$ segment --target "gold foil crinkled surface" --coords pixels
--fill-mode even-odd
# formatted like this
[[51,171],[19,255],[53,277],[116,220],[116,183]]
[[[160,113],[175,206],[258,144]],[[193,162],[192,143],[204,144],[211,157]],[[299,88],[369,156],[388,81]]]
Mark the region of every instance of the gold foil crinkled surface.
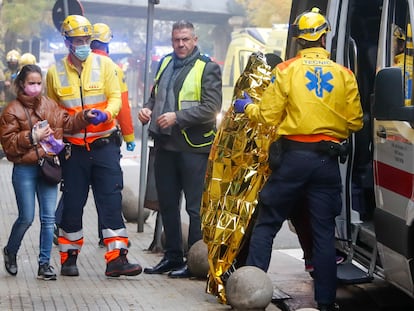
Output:
[[[252,121],[243,113],[235,113],[231,104],[218,130],[209,157],[200,214],[202,223],[203,239],[207,243],[209,268],[206,291],[218,297],[220,303],[226,303],[225,285],[223,281],[226,272],[237,266],[243,259],[239,259],[241,249],[253,224],[252,217],[257,205],[259,192],[270,174],[267,162],[269,145],[276,139],[276,128]],[[266,63],[264,56],[259,52],[251,55],[244,71],[235,84],[233,99],[243,98],[243,92],[247,92],[255,104],[259,104],[264,90],[269,85],[271,77],[270,67]]]

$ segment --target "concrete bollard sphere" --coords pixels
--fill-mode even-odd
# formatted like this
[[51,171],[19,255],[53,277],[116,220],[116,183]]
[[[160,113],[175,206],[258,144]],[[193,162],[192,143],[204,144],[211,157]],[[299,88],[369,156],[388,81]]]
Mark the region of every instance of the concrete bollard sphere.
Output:
[[[182,239],[182,243],[184,255],[186,256],[188,252],[188,232],[189,228],[188,224],[182,223],[181,222]],[[163,248],[164,250],[165,248],[165,233],[166,232],[162,231],[161,236],[161,244]]]
[[[124,187],[122,191],[122,211],[123,215],[127,222],[137,223],[138,219],[138,198],[132,190],[132,189],[128,187]],[[150,214],[150,210],[146,208],[144,208],[144,220],[145,222],[148,218]]]
[[226,294],[228,303],[236,310],[264,310],[271,303],[273,292],[273,285],[270,279],[264,271],[256,267],[250,266],[245,266],[238,269],[232,274],[230,276],[225,286]]
[[199,240],[191,246],[188,252],[187,263],[189,270],[194,277],[201,278],[206,278],[208,273],[209,268],[208,257],[208,251],[207,246],[203,240]]

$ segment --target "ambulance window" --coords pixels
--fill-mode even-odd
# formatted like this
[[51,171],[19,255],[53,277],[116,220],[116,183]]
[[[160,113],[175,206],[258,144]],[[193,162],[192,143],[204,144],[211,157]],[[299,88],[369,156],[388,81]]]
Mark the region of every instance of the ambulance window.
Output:
[[407,106],[411,105],[412,89],[413,61],[413,43],[411,25],[409,21],[409,9],[406,1],[395,1],[395,10],[393,10],[391,18],[393,22],[391,31],[392,35],[392,46],[391,48],[392,64],[401,68],[404,79],[405,105]]
[[227,61],[226,66],[224,66],[223,71],[222,80],[223,86],[229,86],[233,87],[234,77],[234,68],[235,56],[231,56],[231,61]]

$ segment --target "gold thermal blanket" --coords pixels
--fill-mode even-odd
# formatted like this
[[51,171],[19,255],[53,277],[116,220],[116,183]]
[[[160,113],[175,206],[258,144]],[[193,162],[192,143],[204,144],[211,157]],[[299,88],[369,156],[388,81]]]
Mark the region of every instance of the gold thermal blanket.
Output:
[[[201,215],[203,238],[208,248],[208,254],[209,270],[206,291],[218,297],[220,302],[226,303],[225,287],[223,274],[237,266],[237,258],[241,248],[246,239],[251,219],[257,204],[259,192],[270,174],[267,162],[269,145],[276,139],[276,129],[250,120],[244,113],[235,113],[231,104],[219,128],[209,156],[201,208]],[[270,82],[271,76],[270,66],[267,65],[264,55],[260,53],[254,53],[250,56],[247,66],[235,85],[233,99],[243,98],[243,92],[248,92],[254,103],[259,104],[264,90]]]

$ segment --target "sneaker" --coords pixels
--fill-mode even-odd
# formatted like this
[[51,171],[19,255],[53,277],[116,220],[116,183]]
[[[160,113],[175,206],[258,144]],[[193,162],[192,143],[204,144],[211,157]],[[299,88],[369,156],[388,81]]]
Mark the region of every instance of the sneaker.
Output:
[[15,276],[16,275],[18,271],[16,259],[16,254],[10,254],[7,249],[8,248],[4,247],[3,252],[5,268],[7,272],[11,275]]
[[121,275],[130,276],[134,276],[140,274],[142,271],[142,267],[138,264],[133,264],[129,263],[127,258],[126,257],[128,250],[123,248],[122,247],[119,251],[119,256],[115,259],[107,263],[106,272],[105,270],[105,275],[111,277],[118,277]]
[[68,257],[61,267],[61,275],[68,276],[78,276],[79,272],[76,263],[78,254],[78,250],[76,249],[69,249],[67,253],[68,253]]
[[54,267],[50,265],[47,263],[39,265],[37,278],[39,279],[48,280],[55,280],[57,279],[56,274],[54,271]]

